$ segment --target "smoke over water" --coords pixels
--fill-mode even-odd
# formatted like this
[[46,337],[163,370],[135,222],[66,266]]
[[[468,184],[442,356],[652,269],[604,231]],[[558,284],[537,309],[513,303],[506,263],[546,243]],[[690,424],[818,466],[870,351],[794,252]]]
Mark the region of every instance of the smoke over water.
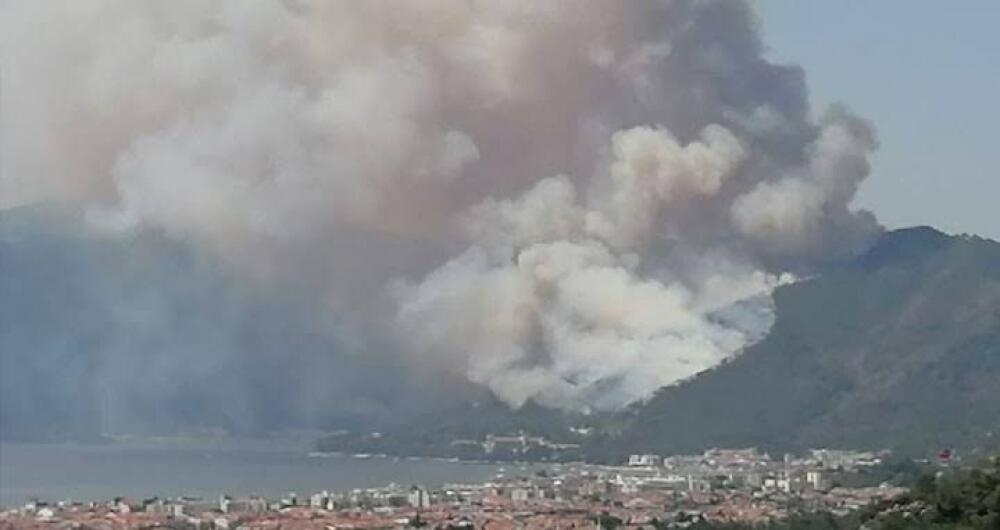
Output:
[[338,326],[340,346],[363,354],[375,344],[405,362],[484,385],[513,407],[530,400],[570,409],[614,409],[719,363],[765,334],[773,319],[769,293],[775,286],[858,249],[880,229],[870,213],[850,208],[877,140],[868,124],[841,107],[812,114],[801,69],[767,61],[750,6],[738,1],[595,2],[471,1],[390,2],[106,1],[57,3],[10,0],[3,3],[3,152],[0,209],[43,201],[86,211],[87,231],[112,240],[155,229],[209,257],[247,285],[287,286]]

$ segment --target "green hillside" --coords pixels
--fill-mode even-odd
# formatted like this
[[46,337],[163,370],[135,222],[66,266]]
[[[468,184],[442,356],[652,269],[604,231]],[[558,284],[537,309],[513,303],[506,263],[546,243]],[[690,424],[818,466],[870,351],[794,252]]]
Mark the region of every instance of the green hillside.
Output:
[[[458,438],[482,439],[487,433],[527,432],[579,444],[589,460],[616,461],[633,452],[671,453],[699,451],[709,447],[759,447],[774,451],[826,447],[890,449],[905,453],[925,453],[941,447],[996,448],[1000,437],[1000,244],[980,238],[948,235],[923,227],[886,232],[866,253],[817,277],[783,287],[775,291],[776,323],[767,337],[734,359],[678,385],[661,389],[655,396],[620,413],[586,417],[569,415],[531,405],[513,412],[498,403],[477,407],[460,405],[437,419],[419,418],[374,440],[360,434],[327,440],[320,445],[329,450],[458,456],[448,444]],[[581,437],[569,427],[583,424],[597,427],[587,436]]]
[[993,444],[993,432],[1000,436],[1000,243],[973,237],[948,236],[927,227],[889,232],[854,263],[814,279],[783,287],[775,293],[777,322],[768,336],[736,359],[680,385],[663,389],[646,403],[631,408],[624,431],[609,444],[625,450],[684,451],[713,446],[758,446],[776,449],[797,449],[816,446],[886,448],[915,452],[942,446],[977,446]]

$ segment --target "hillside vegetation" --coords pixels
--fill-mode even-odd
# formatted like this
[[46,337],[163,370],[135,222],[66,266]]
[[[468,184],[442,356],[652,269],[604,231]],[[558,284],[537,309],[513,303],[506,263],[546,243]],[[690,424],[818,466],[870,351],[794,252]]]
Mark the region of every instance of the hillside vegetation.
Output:
[[662,389],[655,397],[629,411],[626,430],[613,442],[622,447],[664,452],[695,450],[710,446],[758,446],[779,449],[818,447],[890,448],[906,452],[941,447],[994,445],[993,434],[1000,434],[1000,254],[1000,243],[978,238],[948,236],[929,228],[914,228],[886,233],[869,251],[849,265],[810,280],[783,287],[775,293],[777,321],[768,336],[735,359],[678,386]]
[[[533,405],[513,412],[497,404],[485,407],[457,407],[443,419],[418,418],[400,430],[382,434],[377,440],[355,435],[325,442],[325,449],[395,453],[450,455],[449,442],[461,438],[481,439],[487,433],[527,432],[583,445],[583,453],[589,460],[618,461],[631,452],[663,453],[697,452],[706,448],[755,446],[772,451],[794,451],[814,447],[891,449],[903,454],[923,454],[941,447],[995,448],[1000,429],[1000,244],[980,238],[947,235],[930,228],[920,227],[889,232],[855,260],[833,268],[821,276],[779,288],[775,293],[776,322],[769,335],[734,359],[678,385],[661,389],[655,396],[620,413],[588,417],[569,415]],[[568,428],[582,423],[596,427],[588,437],[579,437]]]

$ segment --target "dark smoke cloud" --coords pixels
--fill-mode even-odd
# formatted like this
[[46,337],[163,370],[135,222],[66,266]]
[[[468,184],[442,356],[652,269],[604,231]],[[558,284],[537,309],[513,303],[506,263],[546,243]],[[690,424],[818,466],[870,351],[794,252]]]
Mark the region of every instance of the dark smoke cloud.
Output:
[[[58,4],[11,0],[3,3],[3,148],[0,209],[39,202],[84,212],[80,248],[37,259],[85,276],[120,279],[118,259],[81,260],[107,245],[147,255],[153,272],[133,277],[145,306],[98,282],[86,281],[86,297],[67,300],[58,284],[20,292],[24,268],[4,272],[9,287],[36,309],[4,322],[4,358],[34,366],[51,354],[74,367],[54,388],[100,380],[91,408],[103,418],[127,414],[119,408],[208,410],[232,423],[254,425],[282,417],[301,423],[327,422],[343,401],[364,403],[384,385],[346,382],[392,380],[401,365],[482,385],[515,407],[530,399],[565,408],[616,408],[722,361],[765,334],[771,323],[770,289],[859,249],[879,228],[871,214],[850,208],[877,141],[868,123],[838,107],[813,117],[801,69],[767,62],[750,7],[738,1],[593,2],[439,1],[404,4],[384,2],[140,2],[119,0]],[[136,250],[151,233],[213,271],[205,281],[157,253]],[[23,257],[52,243],[33,234],[5,251]],[[186,403],[171,402],[172,389],[193,387]],[[77,341],[81,325],[100,339]],[[63,317],[46,316],[52,304],[67,310]],[[271,400],[256,399],[260,379]],[[222,315],[202,325],[195,315]]]

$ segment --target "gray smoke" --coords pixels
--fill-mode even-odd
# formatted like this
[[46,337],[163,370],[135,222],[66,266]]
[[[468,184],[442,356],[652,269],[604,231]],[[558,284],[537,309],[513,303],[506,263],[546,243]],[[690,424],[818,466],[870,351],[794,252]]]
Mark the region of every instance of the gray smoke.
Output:
[[288,288],[336,326],[344,347],[362,353],[378,344],[406,362],[485,385],[514,407],[530,399],[563,408],[616,408],[731,357],[764,334],[771,325],[770,290],[860,248],[879,228],[871,214],[850,208],[876,142],[870,126],[840,107],[812,116],[802,71],[765,60],[752,10],[741,1],[590,2],[454,1],[413,2],[103,1],[58,3],[10,0],[3,3],[3,147],[0,209],[42,201],[87,210],[88,231],[114,240],[155,229],[215,260],[242,283]]

